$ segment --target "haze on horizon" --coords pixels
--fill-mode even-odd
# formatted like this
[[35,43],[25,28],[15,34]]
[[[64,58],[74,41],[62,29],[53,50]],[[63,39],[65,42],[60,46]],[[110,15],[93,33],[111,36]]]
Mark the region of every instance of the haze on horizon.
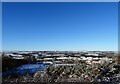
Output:
[[31,3],[27,2],[18,2],[20,3],[13,2],[9,3],[5,2],[3,2],[3,10],[2,14],[3,18],[2,25],[3,26],[2,33],[2,41],[3,51],[11,50],[43,50],[72,51],[80,51],[84,50],[93,51],[93,50],[98,51],[117,51],[118,49],[118,3],[116,2],[88,2],[90,3],[82,2],[77,3],[75,2],[70,2],[72,3],[64,2],[59,2],[61,3],[55,2],[49,2],[51,3],[43,2],[36,3],[32,2]]

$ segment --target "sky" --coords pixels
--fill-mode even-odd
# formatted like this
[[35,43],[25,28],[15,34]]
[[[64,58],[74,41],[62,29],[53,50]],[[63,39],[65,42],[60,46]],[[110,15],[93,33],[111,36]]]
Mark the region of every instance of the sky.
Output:
[[111,50],[116,51],[118,50],[118,3],[116,2],[81,2],[77,3],[73,2],[69,3],[70,2],[59,2],[61,3],[55,2],[37,2],[39,3],[31,2],[22,2],[16,3],[18,2],[13,2],[9,3],[5,2],[3,3],[2,14],[3,18],[2,19],[2,43],[3,51],[22,50],[50,50],[71,51],[94,50],[107,51]]

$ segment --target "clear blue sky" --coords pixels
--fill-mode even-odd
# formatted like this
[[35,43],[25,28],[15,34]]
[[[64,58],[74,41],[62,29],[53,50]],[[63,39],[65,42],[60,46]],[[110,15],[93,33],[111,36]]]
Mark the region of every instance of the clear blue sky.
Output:
[[3,3],[3,33],[3,50],[75,50],[79,51],[84,50],[115,50],[115,52],[118,48],[118,3],[107,2],[101,3],[94,2],[88,3],[82,3],[84,2],[78,3],[72,3],[74,2],[68,3],[51,3],[53,2],[47,3],[34,3],[30,2],[32,3]]

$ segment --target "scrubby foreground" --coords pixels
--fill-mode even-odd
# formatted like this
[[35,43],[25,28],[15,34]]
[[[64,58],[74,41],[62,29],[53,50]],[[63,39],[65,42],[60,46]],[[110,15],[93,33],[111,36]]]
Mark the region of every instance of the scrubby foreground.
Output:
[[21,76],[14,78],[10,77],[6,78],[3,78],[3,82],[110,82],[115,84],[120,83],[120,65],[115,63],[116,62],[106,62],[103,64],[88,64],[85,62],[81,62],[81,63],[73,65],[63,65],[65,66],[61,65],[57,66],[51,65],[47,66],[45,70],[43,71],[38,71],[33,75],[29,75],[29,74],[22,76]]

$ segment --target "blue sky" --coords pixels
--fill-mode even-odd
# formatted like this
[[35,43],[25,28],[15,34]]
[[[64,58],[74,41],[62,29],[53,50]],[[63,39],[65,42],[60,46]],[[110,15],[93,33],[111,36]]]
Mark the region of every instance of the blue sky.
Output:
[[117,3],[107,2],[102,3],[100,2],[93,2],[87,3],[83,2],[75,3],[76,2],[67,3],[63,2],[59,3],[51,3],[53,2],[45,3],[41,2],[37,3],[27,3],[23,2],[25,3],[3,3],[3,13],[2,11],[3,17],[3,26],[2,33],[3,40],[2,38],[3,44],[3,50],[73,50],[77,51],[86,50],[115,50],[115,52],[118,48],[118,5]]

